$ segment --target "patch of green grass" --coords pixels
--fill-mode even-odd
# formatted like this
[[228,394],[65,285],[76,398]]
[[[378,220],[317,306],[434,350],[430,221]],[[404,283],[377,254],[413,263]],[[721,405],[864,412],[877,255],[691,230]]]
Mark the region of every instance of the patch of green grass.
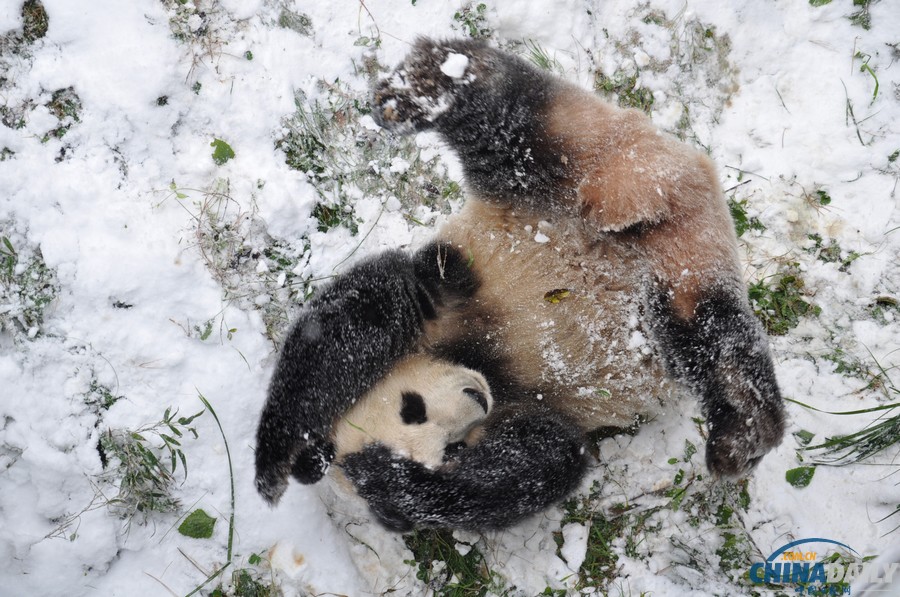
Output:
[[80,116],[82,109],[82,104],[80,99],[72,87],[55,90],[46,106],[50,112],[59,122],[57,127],[47,132],[42,139],[42,142],[46,142],[51,138],[62,139],[73,125],[81,122]]
[[[680,106],[680,117],[666,129],[681,140],[691,142],[709,152],[708,141],[704,142],[705,130],[712,129],[732,96],[739,88],[737,70],[730,60],[731,43],[728,35],[718,33],[715,27],[694,18],[686,18],[683,11],[671,17],[645,3],[634,9],[632,17],[640,20],[644,25],[660,29],[653,39],[669,39],[669,56],[665,58],[650,57],[638,65],[634,58],[639,54],[650,56],[643,46],[647,31],[633,27],[614,33],[606,29],[594,32],[598,40],[608,40],[603,54],[621,66],[611,72],[602,70],[598,63],[594,64],[594,89],[623,106],[640,109],[648,113],[651,109],[666,112]],[[639,83],[642,75],[662,75],[671,83],[665,90],[664,105],[658,106],[658,97]]]
[[197,438],[197,431],[190,424],[206,411],[201,411],[189,417],[177,417],[177,412],[168,407],[159,422],[135,430],[121,429],[109,429],[101,435],[98,447],[100,458],[105,470],[103,479],[117,484],[117,495],[109,500],[107,505],[112,511],[130,523],[139,514],[143,516],[142,523],[151,513],[165,513],[177,510],[180,504],[171,491],[180,462],[183,479],[188,477],[187,459],[182,449],[182,442],[188,435]]
[[19,105],[0,105],[0,122],[9,129],[18,130],[24,128],[27,123],[26,115],[35,107],[32,102],[29,100]]
[[486,15],[487,7],[486,3],[480,3],[468,2],[453,14],[453,20],[455,24],[451,24],[451,27],[456,30],[460,30],[465,34],[472,38],[476,39],[489,38],[494,30],[489,26]]
[[336,206],[332,206],[322,203],[317,203],[314,208],[311,215],[318,221],[317,230],[321,232],[326,232],[331,229],[340,226],[347,228],[354,236],[359,233],[358,220],[353,217],[352,209],[347,209],[347,207]]
[[673,457],[668,460],[668,464],[675,465],[681,462],[690,466],[690,475],[686,478],[687,473],[684,468],[679,468],[673,478],[672,486],[664,494],[671,499],[669,506],[672,510],[679,510],[683,500],[687,495],[688,488],[696,481],[702,481],[702,476],[694,473],[693,465],[690,460],[697,451],[696,446],[688,440],[685,440],[685,446],[683,455],[681,459]]
[[[876,387],[891,401],[871,408],[839,412],[823,411],[802,402],[791,399],[787,400],[810,410],[836,416],[878,415],[859,430],[846,435],[827,437],[821,442],[810,446],[813,434],[807,432],[797,441],[800,445],[797,451],[798,459],[802,461],[809,460],[813,465],[832,466],[843,466],[868,461],[877,456],[900,445],[900,389],[894,383],[889,374],[890,368],[885,368],[876,359],[875,363],[879,372],[874,378],[878,383]],[[900,514],[900,504],[895,509],[877,522],[883,522]],[[891,534],[900,528],[899,523],[887,532]],[[872,382],[866,389],[873,388]]]
[[182,0],[161,0],[169,15],[169,27],[173,38],[184,43],[203,43],[207,41],[210,33],[210,21],[216,10],[214,3],[207,0],[198,0],[189,2]]
[[46,11],[40,0],[26,0],[22,7],[21,14],[23,18],[23,39],[26,44],[30,44],[46,35],[49,25],[49,19]]
[[601,72],[596,72],[594,80],[594,89],[610,99],[615,99],[619,106],[639,109],[649,114],[654,102],[654,97],[651,91],[638,86],[638,73],[627,74],[617,70],[612,76],[608,76]]
[[[678,553],[677,562],[702,574],[709,574],[712,566],[717,566],[720,571],[730,577],[744,572],[744,584],[748,587],[752,586],[746,574],[752,559],[754,548],[743,518],[751,503],[747,480],[728,482],[705,480],[699,475],[692,475],[685,485],[694,485],[682,502],[681,509],[687,516],[687,522],[691,530],[687,539],[681,535],[673,535],[670,539],[673,548]],[[688,539],[699,534],[709,541],[716,539],[720,542],[714,553],[715,560],[709,552],[700,548]]]
[[55,272],[47,266],[39,248],[28,245],[24,237],[15,234],[10,223],[8,232],[5,225],[0,227],[0,304],[6,305],[0,313],[0,330],[12,334],[14,338],[34,338],[40,331],[46,311],[59,292],[59,287]]
[[871,29],[871,19],[870,8],[871,0],[853,0],[853,6],[859,8],[848,17],[853,25],[859,26],[865,30]]
[[[892,447],[900,444],[900,413],[892,416],[881,415],[865,427],[856,432],[840,436],[828,437],[821,443],[803,448],[808,451],[819,451],[813,461],[818,464],[831,465],[843,465],[863,461]],[[900,408],[900,402],[887,405],[887,412],[895,411]]]
[[748,216],[747,210],[749,202],[746,198],[739,201],[732,197],[728,199],[728,203],[732,219],[733,220],[737,236],[740,237],[749,230],[764,231],[766,228],[759,219],[754,216]]
[[828,437],[823,442],[813,445],[806,445],[800,449],[805,452],[815,452],[814,464],[839,466],[859,462],[870,458],[900,443],[900,400],[900,390],[892,380],[888,370],[876,360],[875,364],[879,372],[876,377],[879,381],[877,386],[891,402],[870,408],[857,410],[835,412],[823,411],[796,400],[788,400],[807,409],[832,415],[851,416],[877,414],[877,417],[861,429],[851,434]]
[[879,370],[875,370],[861,359],[853,355],[848,353],[840,347],[835,347],[837,348],[819,358],[834,364],[834,372],[846,377],[850,377],[862,380],[866,382],[865,386],[860,389],[864,390],[877,390],[885,388],[886,378],[884,373]]
[[84,398],[86,404],[94,408],[97,412],[107,410],[113,405],[125,396],[118,395],[110,388],[93,379],[91,383],[88,391]]
[[302,13],[292,11],[284,7],[279,15],[277,22],[279,27],[293,31],[303,36],[311,36],[313,31],[313,26],[310,17]]
[[555,57],[551,57],[547,51],[535,40],[526,40],[524,44],[526,51],[526,58],[539,67],[545,70],[558,73],[563,73],[562,65],[557,61]]
[[283,122],[287,132],[276,141],[276,147],[284,152],[286,164],[304,173],[319,198],[312,213],[322,233],[339,226],[346,228],[355,236],[359,231],[359,221],[353,210],[358,197],[375,197],[387,201],[393,198],[399,200],[409,221],[419,224],[412,212],[421,205],[449,213],[450,203],[461,199],[461,190],[458,183],[450,179],[437,156],[425,159],[413,138],[391,136],[383,131],[372,131],[362,119],[371,112],[367,96],[349,89],[340,80],[332,84],[322,82],[323,99],[311,101],[299,93],[295,99],[296,111]]
[[[682,452],[668,460],[673,475],[672,484],[650,494],[651,507],[643,507],[638,500],[629,504],[618,504],[604,511],[599,508],[599,491],[596,484],[589,495],[573,499],[565,504],[562,524],[574,522],[591,526],[586,559],[575,585],[575,590],[594,590],[604,594],[614,595],[618,561],[623,554],[632,559],[645,559],[650,555],[644,541],[663,531],[672,510],[678,510],[686,523],[680,531],[669,536],[676,566],[690,568],[702,576],[711,575],[720,576],[719,569],[730,575],[747,569],[752,559],[753,545],[744,522],[744,516],[751,504],[748,482],[744,480],[736,483],[710,480],[697,473],[703,469],[693,463],[699,452],[697,443],[686,440]],[[715,553],[697,546],[699,540],[702,545],[715,540]],[[556,541],[561,545],[561,537]]]
[[881,325],[886,325],[896,320],[900,310],[900,301],[893,297],[889,296],[880,296],[875,298],[869,309],[872,318]]
[[852,251],[848,253],[843,251],[836,241],[832,240],[826,243],[820,235],[815,233],[807,235],[807,238],[812,241],[812,245],[806,249],[806,252],[815,254],[817,259],[826,263],[839,263],[839,271],[846,272],[850,265],[857,259],[862,256],[859,252]]
[[723,573],[727,573],[744,568],[749,562],[750,550],[750,546],[744,533],[722,532],[723,543],[715,552],[719,559],[719,566]]
[[770,335],[783,335],[798,325],[801,318],[810,315],[818,315],[821,309],[807,300],[804,294],[804,283],[795,264],[783,271],[751,285],[748,290],[748,296],[755,313]]
[[[191,214],[193,248],[197,250],[213,277],[223,289],[225,301],[234,301],[243,308],[259,310],[270,336],[273,340],[286,328],[298,300],[306,300],[312,293],[309,276],[299,273],[308,256],[309,239],[303,236],[289,243],[267,235],[265,222],[258,216],[253,196],[239,200],[233,197],[229,179],[219,178],[204,189],[186,188],[172,182],[163,201],[175,200]],[[199,324],[178,323],[187,336],[206,340],[212,338],[220,342],[231,339],[237,330],[227,324],[224,318],[217,315]],[[257,188],[264,187],[263,181],[258,181]]]
[[458,543],[450,531],[440,530],[417,530],[403,537],[406,545],[413,553],[415,559],[406,563],[416,567],[416,578],[424,582],[435,595],[442,597],[483,597],[488,594],[495,595],[504,594],[505,583],[501,577],[490,569],[477,546]]
[[49,110],[58,120],[71,119],[76,122],[80,122],[80,113],[82,109],[82,104],[80,99],[72,87],[55,90],[47,106]]
[[[572,498],[564,503],[561,526],[572,523],[580,524],[588,528],[588,540],[584,561],[579,570],[575,589],[581,591],[592,589],[606,591],[618,576],[618,551],[622,549],[625,555],[632,558],[644,557],[641,547],[646,536],[659,530],[661,523],[655,520],[655,515],[662,510],[662,505],[640,510],[626,504],[617,504],[604,512],[598,505],[600,494],[599,484],[595,482],[588,494]],[[559,548],[563,545],[562,532],[553,534]]]
[[277,597],[283,594],[282,590],[276,584],[272,575],[267,578],[257,570],[253,568],[241,568],[231,572],[231,586],[220,585],[210,593],[210,597]]

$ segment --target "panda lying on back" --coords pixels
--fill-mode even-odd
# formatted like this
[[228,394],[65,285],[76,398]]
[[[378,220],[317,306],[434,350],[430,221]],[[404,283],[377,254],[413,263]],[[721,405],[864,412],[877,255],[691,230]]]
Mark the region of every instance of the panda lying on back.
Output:
[[[392,250],[360,263],[324,288],[305,307],[287,338],[272,380],[257,434],[256,479],[258,490],[272,504],[280,499],[291,475],[304,484],[319,481],[338,452],[340,467],[384,525],[400,530],[421,526],[484,529],[508,526],[560,500],[577,486],[586,468],[585,433],[598,427],[630,425],[636,414],[652,412],[678,380],[699,398],[710,430],[705,462],[712,473],[730,478],[748,473],[782,439],[785,415],[764,333],[749,307],[736,256],[736,238],[713,164],[702,154],[657,131],[642,112],[619,109],[512,56],[473,40],[440,42],[420,38],[403,64],[374,91],[374,116],[383,127],[402,133],[435,129],[461,158],[469,193],[468,201],[429,245],[413,254]],[[353,422],[353,413],[362,413],[372,432]]]

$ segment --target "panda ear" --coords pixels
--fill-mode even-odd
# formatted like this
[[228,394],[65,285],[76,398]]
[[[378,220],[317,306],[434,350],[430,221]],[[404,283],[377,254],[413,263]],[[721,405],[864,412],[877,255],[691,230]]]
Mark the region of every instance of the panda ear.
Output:
[[423,424],[427,422],[426,405],[422,395],[415,392],[402,392],[402,404],[400,414],[403,423],[411,425],[414,424]]

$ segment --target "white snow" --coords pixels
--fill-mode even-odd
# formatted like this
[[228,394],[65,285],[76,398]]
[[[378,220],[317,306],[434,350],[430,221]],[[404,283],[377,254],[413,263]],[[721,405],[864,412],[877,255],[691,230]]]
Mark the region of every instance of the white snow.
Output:
[[[209,412],[193,422],[199,437],[181,439],[189,474],[177,472],[173,492],[183,510],[127,525],[105,505],[116,489],[105,477],[96,445],[108,429],[134,429],[158,421],[168,406],[184,417],[202,410],[199,393],[210,401],[222,425],[234,469],[235,531],[233,562],[206,593],[258,554],[269,560],[285,594],[424,594],[404,540],[373,523],[364,506],[328,482],[312,487],[293,484],[276,510],[267,507],[253,487],[254,432],[276,353],[271,337],[285,332],[289,311],[277,330],[267,330],[266,310],[303,295],[302,277],[318,285],[357,260],[385,249],[420,245],[446,216],[425,204],[404,215],[397,198],[356,196],[357,236],[341,225],[322,233],[312,211],[320,199],[306,174],[290,169],[276,144],[299,95],[326,100],[321,81],[360,93],[367,89],[366,56],[374,55],[383,66],[399,63],[416,36],[463,36],[453,3],[376,1],[314,3],[224,0],[187,3],[43,0],[50,21],[47,35],[21,52],[0,54],[1,104],[25,118],[20,128],[5,110],[0,128],[0,232],[18,252],[17,277],[39,250],[57,288],[40,321],[0,332],[0,585],[8,595],[122,595],[187,594],[225,563],[231,496],[225,442]],[[535,42],[557,61],[567,78],[590,87],[597,71],[632,78],[653,97],[653,120],[711,154],[729,197],[749,202],[747,212],[764,226],[741,237],[741,262],[750,283],[797,262],[806,297],[822,311],[771,342],[783,395],[828,412],[862,409],[900,398],[889,386],[869,383],[883,372],[900,385],[900,321],[888,302],[900,298],[900,212],[897,208],[900,138],[900,14],[893,0],[870,3],[871,30],[851,24],[849,0],[815,7],[806,2],[670,0],[596,2],[516,0],[490,4],[486,17],[496,42],[528,55],[523,42]],[[800,490],[787,484],[784,471],[799,466],[794,431],[813,431],[816,441],[861,429],[875,415],[833,416],[788,403],[789,432],[782,445],[764,459],[749,483],[750,505],[740,522],[763,557],[794,538],[832,537],[869,556],[884,553],[898,541],[900,515],[886,518],[900,502],[895,447],[864,465],[818,468],[810,486]],[[691,419],[700,413],[690,400],[645,424],[636,435],[604,439],[582,495],[598,480],[601,504],[666,505],[676,472],[705,475],[702,435]],[[691,514],[666,506],[645,526],[635,555],[619,537],[613,594],[698,595],[740,593],[719,569],[720,528],[690,525]],[[572,569],[583,553],[587,527],[562,523],[563,510],[553,508],[509,530],[464,537],[505,581],[527,595],[573,586]],[[248,264],[241,295],[225,292],[230,279],[211,268],[197,229],[211,217],[252,242],[235,244],[225,263],[244,254]],[[176,532],[180,515],[199,507],[217,518],[212,539],[191,539]],[[72,87],[82,106],[63,136],[48,135],[62,122],[49,106],[55,91]],[[460,166],[432,134],[416,137],[422,160],[439,155],[458,179]],[[22,27],[21,0],[0,3],[0,35]],[[307,12],[311,35],[277,25],[285,9]],[[809,235],[840,245],[839,260],[857,254],[852,263],[824,262]],[[290,275],[260,250],[275,243],[293,256]],[[441,67],[446,75],[462,79],[469,67],[466,57],[452,53]],[[33,297],[3,294],[0,317],[26,309]],[[237,155],[220,166],[211,160],[213,139],[225,140]],[[869,373],[857,377],[837,371],[836,350]],[[89,402],[99,387],[121,398],[107,410]],[[410,156],[402,156],[380,173],[410,174]],[[203,43],[176,39],[170,19],[194,36],[209,32]],[[360,127],[373,135],[385,135],[369,116]],[[686,440],[700,451],[683,463]],[[424,107],[434,116],[448,106],[440,101]],[[630,344],[643,348],[646,339],[635,329]],[[817,191],[827,191],[831,203],[817,203]],[[691,491],[713,491],[706,478]],[[678,539],[698,550],[692,561]],[[367,140],[347,137],[347,151]],[[563,531],[559,552],[552,534]]]
[[586,556],[590,527],[579,523],[570,523],[563,526],[561,530],[563,541],[563,545],[560,551],[560,555],[566,562],[569,568],[573,572],[578,572]]
[[460,79],[464,76],[469,63],[468,57],[462,54],[450,52],[440,68],[441,72],[452,78]]

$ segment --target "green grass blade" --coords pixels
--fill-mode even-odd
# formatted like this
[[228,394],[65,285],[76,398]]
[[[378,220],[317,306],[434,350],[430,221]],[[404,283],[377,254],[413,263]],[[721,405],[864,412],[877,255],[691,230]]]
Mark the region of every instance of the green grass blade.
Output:
[[227,546],[227,560],[230,565],[233,553],[233,540],[235,524],[235,495],[233,469],[229,446],[228,447],[227,439],[218,416],[210,403],[198,390],[198,396],[200,400],[212,415],[216,422],[222,436],[225,447],[229,470],[230,484],[231,510],[229,521],[229,526]]

